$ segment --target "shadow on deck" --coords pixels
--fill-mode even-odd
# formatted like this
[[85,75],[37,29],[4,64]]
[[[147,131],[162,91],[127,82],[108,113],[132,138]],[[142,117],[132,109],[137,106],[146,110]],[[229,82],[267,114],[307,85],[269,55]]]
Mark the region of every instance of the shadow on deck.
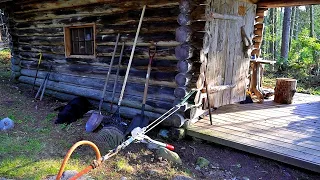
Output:
[[292,105],[279,105],[270,100],[262,104],[237,104],[224,106],[216,110],[212,116],[213,124],[211,127],[208,116],[187,128],[187,134],[199,138],[258,155],[310,170],[320,173],[320,96],[315,96],[300,94],[296,94]]

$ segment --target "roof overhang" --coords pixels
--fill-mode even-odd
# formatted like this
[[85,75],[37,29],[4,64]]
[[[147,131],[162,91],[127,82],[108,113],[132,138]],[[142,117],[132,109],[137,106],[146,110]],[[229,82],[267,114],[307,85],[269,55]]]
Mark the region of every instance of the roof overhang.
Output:
[[320,0],[260,0],[257,2],[258,6],[258,7],[265,8],[270,8],[285,7],[298,6],[313,5],[320,4]]

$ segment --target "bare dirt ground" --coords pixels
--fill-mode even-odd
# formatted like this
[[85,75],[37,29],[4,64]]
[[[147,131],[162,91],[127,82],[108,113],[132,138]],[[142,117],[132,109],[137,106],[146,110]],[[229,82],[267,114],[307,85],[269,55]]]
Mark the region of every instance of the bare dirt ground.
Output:
[[[250,179],[257,180],[275,180],[320,179],[320,175],[309,171],[304,170],[250,154],[214,144],[190,138],[177,142],[170,142],[176,147],[176,151],[181,157],[183,165],[176,165],[157,157],[153,150],[148,150],[145,144],[133,144],[116,156],[108,161],[101,167],[89,174],[94,179],[119,179],[124,176],[130,179],[171,179],[177,175],[183,175],[191,177],[194,179],[237,180],[246,180]],[[35,101],[30,89],[15,83],[8,80],[8,74],[5,69],[1,69],[0,84],[0,119],[9,116],[16,121],[15,128],[8,132],[0,132],[1,138],[6,138],[5,142],[0,141],[0,178],[23,179],[43,179],[51,175],[55,175],[59,168],[57,164],[49,170],[44,171],[41,167],[34,167],[31,173],[18,174],[16,171],[33,165],[29,163],[13,165],[13,168],[1,171],[7,168],[4,162],[13,161],[20,156],[32,158],[33,162],[48,161],[53,159],[60,163],[68,149],[76,142],[88,137],[84,130],[85,119],[80,120],[66,128],[60,125],[55,125],[53,122],[57,114],[53,109],[63,104],[54,98],[49,97],[45,97],[43,101]],[[88,148],[83,147],[76,151],[77,152],[71,157],[80,161],[77,165],[81,168],[89,164],[94,157],[94,153]],[[200,169],[196,167],[196,161],[198,157],[203,157],[209,160],[210,164],[208,167]],[[34,144],[40,144],[39,147]],[[25,147],[31,146],[30,149]]]

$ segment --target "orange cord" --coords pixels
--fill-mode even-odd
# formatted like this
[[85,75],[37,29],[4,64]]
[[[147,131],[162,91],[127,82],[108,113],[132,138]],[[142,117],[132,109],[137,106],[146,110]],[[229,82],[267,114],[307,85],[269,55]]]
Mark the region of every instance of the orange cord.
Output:
[[[101,155],[99,150],[97,146],[93,143],[89,141],[80,141],[76,143],[69,149],[69,150],[66,155],[61,166],[58,174],[56,180],[60,180],[61,178],[66,165],[70,157],[76,148],[82,145],[88,145],[92,147],[96,154],[96,159],[99,161],[101,161]],[[76,179],[80,177],[84,174],[90,171],[93,167],[94,166],[90,165],[75,176],[70,179]]]

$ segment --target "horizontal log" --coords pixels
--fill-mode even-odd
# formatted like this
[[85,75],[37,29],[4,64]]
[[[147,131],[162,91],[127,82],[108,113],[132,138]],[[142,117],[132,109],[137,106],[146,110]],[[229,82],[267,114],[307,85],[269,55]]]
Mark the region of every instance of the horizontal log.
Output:
[[258,23],[263,23],[264,21],[264,17],[257,17],[256,19],[255,17],[255,22]]
[[263,36],[263,29],[255,29],[254,31],[254,35],[257,36]]
[[258,12],[257,10],[256,15],[256,17],[264,17],[265,15],[265,11],[260,11]]
[[201,63],[197,62],[194,62],[190,60],[182,60],[177,63],[177,68],[180,73],[184,73],[191,72],[200,71],[200,69]]
[[11,70],[15,72],[20,72],[21,68],[19,65],[16,65],[12,64],[11,66]]
[[[71,63],[65,64],[51,63],[43,61],[40,66],[41,71],[42,70],[47,70],[52,64],[53,70],[53,71],[60,72],[67,72],[71,74],[76,73],[80,75],[87,74],[98,74],[103,75],[107,74],[108,70],[108,66],[106,65],[102,66],[86,64]],[[172,82],[174,81],[174,77],[177,73],[174,71],[171,72],[167,71],[152,71],[150,75],[150,80],[153,80],[149,83],[156,81],[165,81]],[[146,74],[146,70],[141,70],[131,67],[130,72],[130,76],[135,77],[144,78]],[[21,67],[28,69],[36,69],[37,67],[37,61],[27,61],[23,60],[22,62],[21,60]],[[121,68],[119,71],[120,76],[124,76],[125,72],[126,72],[126,68]],[[111,73],[115,74],[116,69],[117,68],[113,67]]]
[[177,20],[179,24],[179,25],[184,26],[186,26],[191,25],[192,21],[191,16],[190,18],[190,14],[182,13],[181,12],[178,16]]
[[188,26],[180,26],[180,27],[176,29],[176,41],[177,41],[181,43],[189,42],[190,41],[192,37],[192,33],[193,33],[191,28]]
[[255,24],[254,27],[256,29],[263,29],[264,28],[264,24],[262,23],[257,23],[259,24]]
[[261,43],[259,42],[255,42],[254,44],[254,48],[259,49],[261,48]]
[[180,73],[175,76],[175,81],[178,86],[178,87],[182,87],[186,86],[191,88],[195,88],[196,87],[197,75],[188,73]]
[[20,63],[20,58],[19,58],[15,56],[13,57],[11,57],[11,63],[15,65],[19,65]]
[[180,12],[183,13],[189,13],[193,11],[199,7],[201,8],[205,8],[206,7],[205,0],[181,0],[179,6]]
[[[52,81],[73,84],[77,86],[82,86],[88,88],[98,89],[102,89],[105,79],[101,77],[102,78],[84,76],[80,76],[69,74],[64,74],[52,72],[49,79]],[[174,100],[173,93],[173,88],[171,88],[160,86],[150,85],[148,91],[148,99],[165,99],[169,101]],[[139,82],[131,81],[127,83],[128,88],[124,93],[131,94],[142,97],[144,88],[144,82]],[[36,70],[21,69],[22,75],[30,77],[35,77]],[[110,80],[108,84],[106,93],[112,94],[112,92],[115,76],[110,76]],[[122,82],[123,78],[121,76],[116,89],[116,93],[120,92],[122,86]],[[45,77],[47,72],[43,71],[39,71],[38,77],[43,78]]]
[[[70,94],[62,92],[46,89],[45,94],[56,98],[65,101],[69,101],[78,96],[76,95]],[[120,113],[121,117],[127,118],[129,119],[133,118],[136,114],[141,113],[141,109],[137,108],[127,107],[124,105],[123,105],[120,110]],[[151,121],[161,116],[161,113],[157,113],[148,111],[145,111],[145,115],[149,117]],[[105,110],[109,111],[108,112],[115,112],[117,107],[117,106],[115,103],[112,111],[110,109],[110,105],[108,102],[104,102],[102,105],[102,109]],[[94,105],[97,109],[99,102],[98,100],[97,100],[89,99],[90,103]],[[32,85],[23,83],[18,84],[23,87],[31,89],[32,87]],[[86,97],[89,98],[91,97]]]
[[19,72],[11,71],[10,78],[11,79],[16,79],[17,80],[21,75],[21,73]]
[[[23,20],[28,21],[35,21],[57,19],[64,19],[78,17],[92,17],[107,16],[111,17],[109,22],[106,23],[111,23],[120,22],[122,18],[128,18],[128,12],[130,12],[130,18],[139,21],[139,16],[141,12],[141,7],[132,6],[128,7],[122,7],[118,5],[106,4],[100,4],[98,5],[94,5],[82,7],[73,8],[65,9],[61,9],[54,11],[37,12],[31,13],[20,14],[15,16],[15,22],[23,22]],[[157,8],[149,7],[146,9],[144,22],[150,21],[150,19],[158,17],[158,20],[164,20],[169,17],[176,17],[179,12],[177,6],[172,4],[163,4],[163,6]],[[104,18],[96,18],[96,21],[100,21]],[[125,3],[132,3],[130,0]]]
[[255,36],[253,39],[254,43],[255,42],[261,43],[263,39],[263,37],[261,36]]
[[252,50],[251,55],[257,55],[255,56],[260,57],[261,53],[261,49],[253,49],[253,52]]
[[[108,0],[106,1],[96,0],[84,1],[71,0],[67,1],[58,3],[50,1],[42,3],[37,2],[35,3],[27,3],[21,6],[16,6],[16,14],[22,14],[26,13],[37,12],[53,10],[71,8],[71,9],[77,7],[84,7],[92,5],[105,5],[103,4],[115,5],[123,8],[134,7],[142,9],[142,6],[145,5],[145,1],[133,0],[129,2],[120,2],[117,0]],[[172,6],[176,6],[179,4],[178,2],[153,0],[149,0],[148,3],[148,8],[158,8],[171,5]]]
[[[101,90],[89,89],[84,87],[69,85],[71,84],[60,83],[49,80],[47,84],[47,88],[45,89],[48,89],[65,93],[72,94],[79,96],[82,96],[90,98],[96,100],[100,100],[101,92]],[[165,102],[147,101],[146,104],[145,109],[148,111],[162,113],[166,112],[167,110],[171,108],[172,104],[173,103]],[[141,108],[141,106],[142,98],[137,97],[132,95],[127,96],[125,95],[123,100],[122,103],[124,106],[136,108]],[[25,76],[20,76],[18,81],[28,84],[32,84],[34,80],[34,78]],[[36,83],[37,87],[38,86],[43,82],[43,79],[37,78]],[[106,102],[111,102],[111,96],[106,96],[105,99]],[[118,99],[116,95],[116,97],[114,103],[117,103]]]
[[193,58],[193,53],[194,49],[188,44],[184,43],[185,44],[182,44],[176,47],[175,50],[175,55],[178,60],[186,60],[191,58],[192,56]]
[[293,0],[289,1],[285,0],[260,0],[258,3],[258,7],[267,8],[271,8],[286,7],[299,6],[314,5],[319,4],[319,1],[317,0]]
[[185,97],[190,91],[190,88],[184,87],[178,87],[174,90],[174,94],[176,98],[181,99]]

